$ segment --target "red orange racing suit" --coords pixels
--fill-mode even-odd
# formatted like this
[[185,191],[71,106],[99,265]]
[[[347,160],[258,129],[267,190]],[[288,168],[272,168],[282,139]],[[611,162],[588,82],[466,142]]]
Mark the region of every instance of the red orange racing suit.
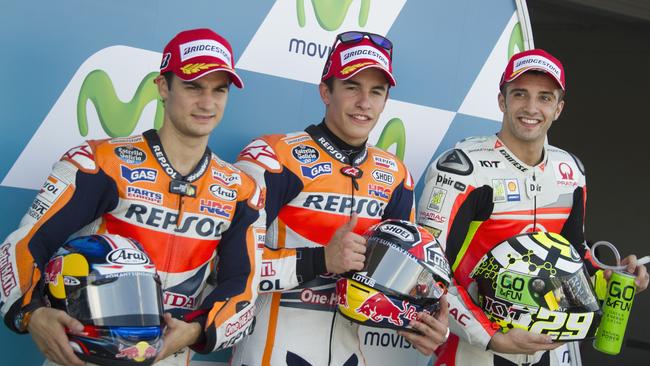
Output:
[[494,365],[529,364],[568,365],[564,346],[552,352],[539,352],[534,355],[498,355],[485,349],[498,327],[493,325],[475,302],[477,298],[470,274],[481,258],[496,245],[517,234],[534,231],[546,231],[559,233],[571,242],[582,257],[591,273],[595,271],[584,237],[584,218],[586,199],[585,172],[580,161],[568,152],[549,145],[545,145],[543,159],[535,166],[529,166],[521,161],[495,136],[469,138],[458,143],[455,148],[444,153],[431,164],[426,174],[424,190],[418,205],[418,223],[428,228],[446,248],[446,253],[452,266],[454,282],[449,294],[451,338],[438,351],[437,365]]
[[393,155],[372,146],[365,146],[351,159],[335,141],[335,137],[322,122],[319,126],[309,126],[306,131],[282,135],[268,135],[254,140],[241,152],[236,165],[254,177],[267,191],[266,207],[267,233],[262,269],[260,293],[257,304],[258,315],[254,332],[235,347],[232,365],[365,365],[361,351],[357,325],[335,314],[335,276],[326,274],[323,246],[329,242],[336,229],[348,221],[352,212],[358,213],[358,223],[354,231],[361,234],[370,226],[387,218],[414,219],[413,181],[403,164]]
[[204,331],[203,341],[193,346],[196,351],[205,353],[230,346],[250,331],[253,320],[253,305],[256,295],[265,229],[264,224],[262,191],[251,178],[233,166],[222,161],[207,149],[194,171],[184,177],[171,166],[154,129],[139,136],[106,140],[92,140],[70,150],[56,164],[16,231],[10,234],[0,247],[0,262],[2,266],[2,314],[6,323],[12,330],[24,332],[17,323],[23,312],[44,305],[40,279],[46,262],[59,246],[72,236],[109,233],[130,237],[140,242],[156,266],[162,282],[165,309],[177,318],[202,323]]

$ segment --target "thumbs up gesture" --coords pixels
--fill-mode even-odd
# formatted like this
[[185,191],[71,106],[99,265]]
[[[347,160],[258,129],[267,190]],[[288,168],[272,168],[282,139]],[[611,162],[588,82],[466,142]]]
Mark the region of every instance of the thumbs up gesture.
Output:
[[358,220],[357,214],[353,214],[348,222],[338,228],[324,249],[325,253],[326,268],[329,273],[334,273],[339,274],[354,270],[358,271],[362,269],[365,261],[366,239],[362,236],[353,232],[353,230],[357,224]]

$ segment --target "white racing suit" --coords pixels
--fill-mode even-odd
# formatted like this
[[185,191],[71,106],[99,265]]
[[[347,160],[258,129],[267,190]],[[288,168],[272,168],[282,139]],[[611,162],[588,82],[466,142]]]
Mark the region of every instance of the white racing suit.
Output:
[[521,161],[495,136],[469,138],[458,143],[456,148],[445,152],[429,166],[425,179],[425,187],[418,205],[417,222],[429,229],[445,248],[454,276],[454,284],[449,291],[451,337],[437,352],[437,365],[568,365],[572,356],[574,365],[579,361],[579,353],[569,351],[575,344],[568,344],[550,352],[539,352],[534,355],[500,355],[486,349],[490,339],[498,329],[498,325],[492,323],[476,303],[477,296],[470,273],[488,251],[503,241],[518,234],[534,231],[545,231],[559,233],[574,245],[592,274],[596,271],[585,242],[583,229],[586,197],[585,177],[583,167],[579,160],[567,152],[546,144],[541,162],[535,166],[529,166]]

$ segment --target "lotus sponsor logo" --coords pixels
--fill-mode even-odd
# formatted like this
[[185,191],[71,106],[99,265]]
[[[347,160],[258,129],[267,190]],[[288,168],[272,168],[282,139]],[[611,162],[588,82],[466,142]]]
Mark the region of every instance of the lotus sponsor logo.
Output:
[[140,181],[155,182],[157,177],[157,172],[155,169],[143,168],[129,169],[128,167],[121,165],[121,176],[130,183],[132,183]]
[[332,166],[330,162],[324,162],[311,166],[301,166],[301,174],[305,177],[313,180],[319,176],[324,175],[331,175],[332,171]]
[[377,170],[373,170],[372,175],[373,179],[378,182],[386,184],[391,185],[394,183],[394,178],[393,174],[390,173],[382,170],[376,169]]
[[391,189],[375,184],[369,184],[368,187],[368,192],[370,196],[373,196],[385,199],[389,198],[391,194]]
[[143,201],[155,204],[159,204],[159,205],[163,203],[163,195],[162,193],[138,187],[131,186],[127,186],[126,197],[130,199],[134,199]]
[[389,169],[393,171],[397,172],[398,170],[397,164],[395,160],[387,158],[380,156],[374,156],[373,158],[376,165],[382,168]]
[[142,150],[132,146],[128,145],[126,146],[119,146],[114,149],[116,156],[126,163],[131,164],[140,164],[146,160],[146,153]]
[[0,246],[0,280],[3,293],[5,297],[9,296],[11,290],[17,286],[17,282],[12,263],[10,251],[11,244],[7,243]]
[[391,224],[385,224],[378,227],[379,231],[386,233],[403,240],[409,242],[415,241],[415,236],[409,231],[399,226]]
[[320,158],[319,153],[315,148],[308,146],[303,145],[299,145],[299,146],[292,148],[292,156],[302,164],[309,164],[316,161]]
[[219,216],[229,218],[234,207],[231,205],[225,204],[218,202],[210,200],[200,199],[200,211]]
[[134,265],[149,264],[149,259],[145,253],[139,250],[128,248],[120,248],[110,252],[105,259],[110,263],[122,265]]
[[216,184],[212,184],[209,189],[213,196],[220,199],[227,201],[233,201],[235,200],[237,196],[237,192],[234,190],[225,188],[220,185]]
[[224,185],[228,186],[235,185],[241,185],[241,177],[240,175],[236,173],[230,174],[230,175],[218,170],[214,169],[212,169],[212,178],[216,180]]

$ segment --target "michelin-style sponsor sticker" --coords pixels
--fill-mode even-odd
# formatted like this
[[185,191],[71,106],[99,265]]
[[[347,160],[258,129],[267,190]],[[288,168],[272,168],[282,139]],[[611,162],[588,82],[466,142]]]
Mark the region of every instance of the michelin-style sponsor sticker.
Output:
[[344,66],[349,63],[359,59],[370,59],[375,61],[387,69],[389,68],[389,61],[387,57],[375,48],[370,46],[363,45],[361,46],[353,47],[345,51],[340,53],[341,61],[341,65]]
[[130,183],[141,181],[155,182],[157,177],[157,172],[155,169],[143,168],[130,169],[122,164],[121,167],[121,176]]
[[377,169],[372,171],[372,175],[373,179],[378,182],[386,184],[391,185],[394,183],[394,178],[393,174]]
[[181,63],[191,58],[203,56],[212,56],[220,59],[232,68],[230,61],[231,59],[231,54],[222,44],[215,40],[205,39],[201,40],[198,40],[186,43],[180,45],[181,55]]
[[380,225],[378,229],[382,232],[386,233],[408,242],[416,241],[414,235],[409,231],[399,226],[391,224],[386,224],[384,225]]
[[376,165],[382,168],[388,169],[397,172],[398,170],[397,164],[395,160],[387,158],[380,156],[374,156],[373,158]]
[[224,185],[228,186],[235,185],[241,185],[241,177],[240,175],[236,173],[230,174],[230,175],[218,170],[214,169],[212,169],[212,178],[216,180]]
[[309,136],[301,136],[297,137],[287,138],[282,139],[286,144],[291,145],[299,143],[306,141],[311,140],[311,137]]
[[50,175],[46,180],[43,185],[37,197],[41,198],[51,204],[53,204],[63,192],[66,189],[67,185],[54,175]]
[[302,164],[308,164],[312,163],[316,161],[320,158],[319,152],[315,148],[301,144],[301,145],[297,146],[292,149],[292,156]]
[[427,208],[436,212],[440,212],[444,203],[447,191],[441,188],[434,187],[430,196]]
[[141,136],[122,137],[114,138],[110,140],[109,141],[110,144],[115,144],[132,143],[136,143],[144,141],[143,137],[140,135]]
[[212,195],[220,199],[227,201],[233,201],[236,199],[237,195],[236,191],[222,187],[223,186],[216,184],[212,184],[209,189],[212,194]]
[[149,263],[149,259],[144,252],[135,249],[127,248],[120,248],[110,252],[105,259],[110,263],[121,265],[140,265]]
[[126,146],[119,146],[114,149],[115,154],[124,162],[130,164],[140,164],[146,160],[146,153],[142,150],[132,146],[128,145]]
[[155,204],[159,204],[159,205],[163,203],[163,195],[162,193],[138,187],[131,186],[127,186],[126,194],[126,198],[139,200]]
[[311,166],[301,166],[301,174],[305,177],[313,180],[319,176],[324,175],[331,175],[332,171],[332,166],[330,162],[326,162],[318,164]]

